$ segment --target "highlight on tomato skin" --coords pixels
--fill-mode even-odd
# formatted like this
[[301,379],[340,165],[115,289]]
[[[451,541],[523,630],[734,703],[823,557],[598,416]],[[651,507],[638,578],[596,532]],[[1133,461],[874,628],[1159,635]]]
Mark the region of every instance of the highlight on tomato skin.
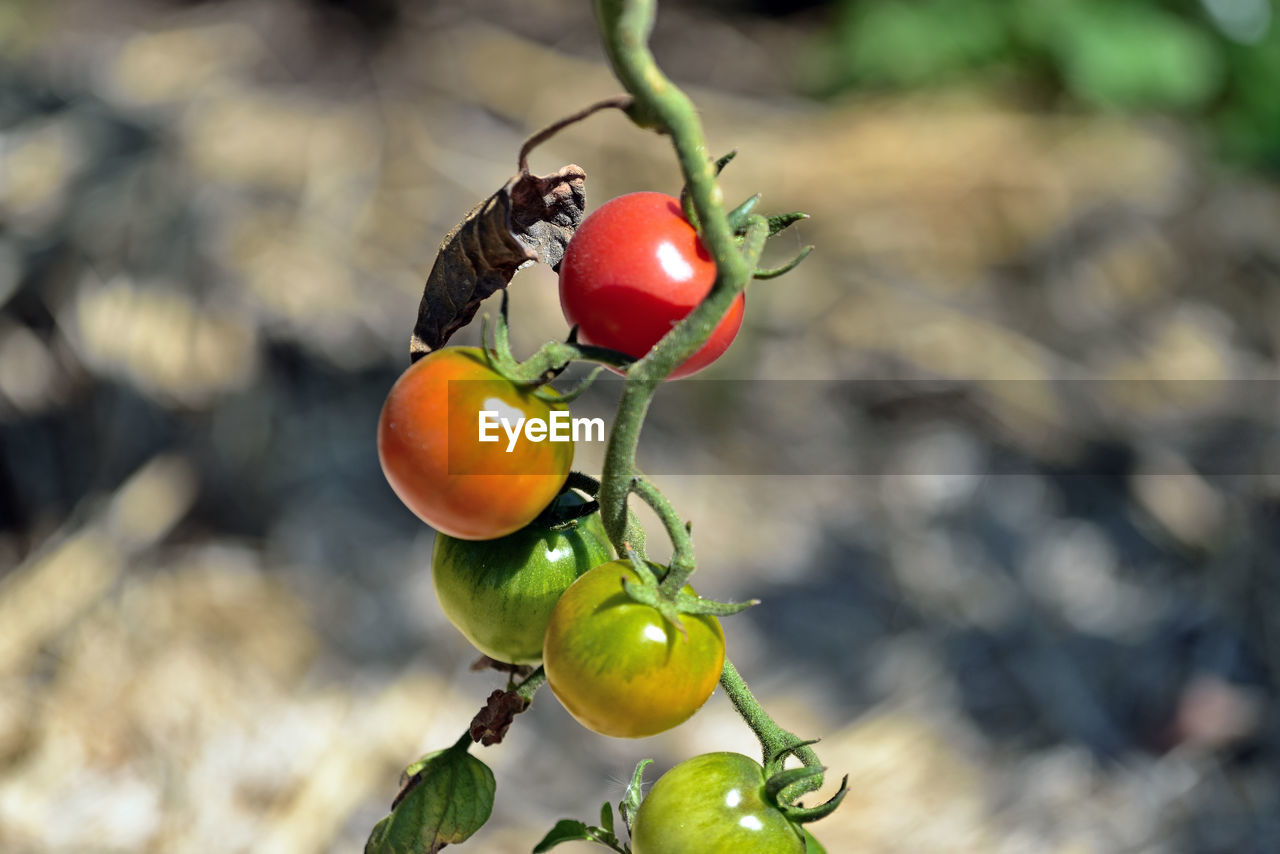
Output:
[[[611,199],[584,219],[569,243],[559,273],[561,307],[568,323],[578,326],[581,341],[617,350],[639,359],[644,355],[675,325],[697,306],[710,290],[716,278],[716,265],[692,226],[683,216],[678,198],[646,190]],[[729,348],[740,329],[745,309],[745,295],[739,294],[705,343],[670,374],[670,379],[685,377],[709,366]]]
[[687,721],[712,695],[721,674],[725,655],[725,638],[718,619],[708,615],[683,615],[684,635],[653,607],[632,600],[620,586],[623,578],[636,585],[640,579],[629,560],[616,560],[593,568],[570,586],[557,603],[548,622],[543,649],[543,663],[550,688],[566,710],[582,725],[605,736],[636,738],[657,734]]
[[574,443],[519,440],[510,451],[506,442],[480,442],[478,427],[481,411],[498,409],[530,419],[549,421],[552,411],[567,411],[565,404],[550,404],[515,386],[489,367],[478,348],[453,347],[431,352],[407,368],[387,395],[378,423],[377,446],[382,470],[394,492],[411,511],[438,531],[463,540],[485,540],[505,536],[529,524],[559,493],[572,465]]

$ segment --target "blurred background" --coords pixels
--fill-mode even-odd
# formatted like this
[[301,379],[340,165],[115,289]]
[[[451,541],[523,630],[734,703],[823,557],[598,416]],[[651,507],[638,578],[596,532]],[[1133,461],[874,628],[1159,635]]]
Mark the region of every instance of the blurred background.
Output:
[[[810,241],[819,248],[793,275],[752,286],[743,335],[709,377],[750,383],[687,385],[653,413],[641,455],[697,534],[700,590],[719,599],[758,596],[765,604],[725,621],[731,656],[776,719],[806,737],[823,736],[822,759],[853,788],[843,808],[813,828],[833,853],[1258,854],[1280,850],[1280,451],[1274,430],[1280,313],[1280,23],[1270,0],[834,0],[664,2],[653,43],[660,62],[700,105],[713,152],[740,149],[723,182],[731,202],[762,190],[764,209],[814,214],[776,239],[765,260],[780,263]],[[534,129],[615,91],[586,2],[7,0],[0,7],[0,850],[7,852],[356,852],[393,797],[404,764],[455,739],[501,677],[468,670],[476,655],[438,612],[427,570],[433,535],[394,499],[379,470],[372,436],[382,398],[402,368],[421,286],[444,231],[512,175],[518,143]],[[638,758],[656,757],[655,773],[699,751],[758,749],[721,694],[687,725],[640,743],[586,734],[543,692],[501,746],[477,750],[499,781],[495,816],[464,850],[526,853],[557,818],[595,816],[603,791],[616,802]],[[667,141],[603,114],[558,136],[534,154],[534,171],[585,167],[589,205],[631,190],[680,188]],[[526,269],[510,288],[517,352],[564,333],[552,271]],[[610,412],[607,383],[582,408]],[[598,472],[599,448],[585,447],[578,466]]]

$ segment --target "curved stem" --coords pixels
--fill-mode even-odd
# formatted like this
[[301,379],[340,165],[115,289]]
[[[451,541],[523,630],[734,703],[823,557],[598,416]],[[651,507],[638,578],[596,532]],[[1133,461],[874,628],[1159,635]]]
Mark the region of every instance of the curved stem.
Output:
[[632,477],[632,491],[654,510],[662,522],[672,542],[674,551],[666,575],[658,588],[668,600],[673,599],[684,586],[695,567],[694,549],[688,526],[681,520],[669,501],[653,483],[638,475]]
[[[606,348],[559,341],[549,341],[525,361],[516,363],[496,362],[495,367],[510,381],[521,385],[538,386],[552,379],[573,361],[583,361],[623,369],[634,361],[629,356]],[[500,350],[498,356],[499,360],[502,355]]]
[[634,548],[634,531],[629,529],[627,507],[640,427],[658,383],[701,346],[748,282],[754,266],[739,251],[723,207],[723,195],[716,180],[716,166],[709,157],[701,125],[691,100],[659,70],[647,44],[654,20],[653,0],[596,0],[596,11],[608,56],[619,79],[636,100],[629,114],[637,123],[653,126],[671,137],[700,226],[702,240],[716,262],[717,276],[709,295],[645,356],[630,366],[606,452],[600,501],[605,529],[620,554],[628,543]]
[[[634,549],[635,523],[627,508],[627,498],[634,490],[655,509],[672,539],[680,565],[675,590],[663,586],[662,595],[672,598],[694,568],[692,541],[677,515],[658,491],[636,476],[636,454],[641,425],[658,384],[702,345],[750,280],[769,232],[769,222],[758,214],[746,213],[742,244],[735,239],[735,228],[724,211],[723,194],[716,180],[718,168],[709,156],[697,110],[687,96],[662,73],[647,45],[654,23],[654,0],[595,0],[595,8],[607,55],[619,80],[635,100],[628,113],[637,124],[655,129],[671,137],[685,180],[685,191],[702,241],[716,262],[717,278],[705,299],[640,359],[627,368],[627,378],[607,447],[599,499],[602,517],[608,535],[621,555],[629,544]],[[816,753],[792,734],[778,726],[759,704],[732,663],[726,657],[720,681],[736,710],[759,738],[766,760],[783,752],[792,752],[807,767],[821,767]],[[821,786],[822,776],[816,775],[789,786],[786,794],[793,798]]]
[[614,108],[626,111],[631,108],[634,99],[629,95],[617,95],[597,102],[538,131],[524,142],[518,154],[518,170],[522,173],[528,174],[528,157],[532,150],[565,128],[584,119],[601,110]]
[[628,511],[627,499],[632,487],[631,479],[635,470],[635,456],[641,428],[657,383],[645,383],[628,377],[619,400],[618,409],[606,447],[599,498],[604,527],[618,554],[624,554],[629,547],[635,551],[634,518]]
[[[731,661],[726,657],[723,667],[720,682],[732,704],[760,741],[765,763],[774,755],[790,749],[801,740],[794,734],[780,727],[768,714],[756,699]],[[788,793],[793,799],[822,785],[822,776],[818,775],[796,783],[793,791]],[[794,753],[806,767],[821,767],[821,762],[810,746],[806,745],[794,749]]]

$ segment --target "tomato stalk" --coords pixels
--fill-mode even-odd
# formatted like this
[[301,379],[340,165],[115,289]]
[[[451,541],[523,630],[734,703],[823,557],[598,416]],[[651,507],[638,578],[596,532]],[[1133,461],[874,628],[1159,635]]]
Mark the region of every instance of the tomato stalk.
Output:
[[[647,44],[655,19],[654,0],[596,0],[595,8],[606,51],[618,79],[635,100],[628,113],[637,124],[670,136],[686,183],[682,199],[689,203],[703,243],[716,262],[717,278],[704,300],[639,360],[630,365],[606,451],[599,499],[604,526],[619,555],[635,549],[634,521],[627,511],[627,498],[633,491],[655,510],[675,547],[672,568],[659,590],[671,602],[695,568],[692,538],[687,527],[658,489],[637,476],[635,465],[640,430],[658,384],[703,344],[753,276],[766,239],[775,231],[775,225],[745,205],[735,210],[732,222],[724,207],[724,198],[716,176],[725,161],[711,161],[699,118],[691,100],[661,72]],[[726,657],[720,682],[731,702],[760,741],[766,760],[790,752],[810,769],[822,766],[814,750],[774,722],[755,698],[733,664]],[[815,773],[788,787],[787,795],[793,798],[820,787],[823,777]]]
[[[519,152],[519,172],[527,177],[529,151],[559,130],[602,109],[621,108],[637,125],[670,136],[686,183],[680,203],[717,267],[714,282],[704,298],[641,358],[578,343],[575,332],[565,342],[550,342],[523,363],[512,357],[506,321],[506,293],[491,350],[486,328],[482,363],[511,383],[546,394],[545,404],[560,405],[573,395],[539,389],[573,361],[588,361],[622,370],[626,379],[609,439],[597,498],[606,532],[614,549],[634,566],[634,586],[622,581],[634,599],[649,604],[684,632],[681,615],[693,617],[688,623],[713,626],[723,652],[719,623],[705,618],[737,612],[755,602],[732,604],[701,599],[684,586],[696,567],[691,531],[659,489],[636,472],[636,455],[641,427],[657,387],[705,344],[752,278],[771,278],[793,268],[812,247],[784,267],[764,271],[757,267],[766,239],[807,215],[792,213],[766,218],[754,212],[758,194],[727,213],[717,175],[734,154],[711,161],[694,104],[659,69],[647,45],[654,21],[654,0],[595,0],[596,13],[609,60],[628,93],[595,104],[532,135]],[[426,757],[450,773],[431,776],[447,782],[465,774],[468,790],[440,791],[423,788],[425,763],[410,766],[410,783],[393,804],[392,815],[376,826],[365,851],[436,850],[444,844],[462,841],[484,823],[492,807],[494,786],[491,772],[466,752],[471,742],[500,743],[514,716],[524,711],[548,675],[541,666],[504,690],[495,690],[453,749]],[[823,768],[810,744],[779,726],[759,703],[727,656],[717,680],[762,747],[769,800],[793,822],[812,821],[832,811],[844,795],[845,787],[825,804],[804,809],[793,801],[821,786]],[[660,581],[645,562],[645,533],[627,504],[632,492],[655,511],[673,544],[673,558]],[[541,852],[566,839],[594,839],[620,851],[610,812],[602,812],[600,829],[563,821],[535,849]],[[621,809],[627,827],[640,804],[640,763]],[[582,475],[569,473],[566,487],[597,495],[594,482]],[[707,670],[699,705],[715,683],[715,660]],[[800,759],[803,769],[784,769],[790,755]],[[626,561],[618,561],[596,569],[626,570]],[[448,828],[430,817],[450,815]],[[466,810],[444,810],[455,802],[466,804]],[[416,798],[406,809],[405,793]]]
[[666,529],[673,544],[673,554],[668,566],[668,570],[659,587],[661,593],[670,600],[683,588],[696,565],[690,524],[682,521],[668,500],[654,484],[638,475],[633,475],[630,489],[655,511]]
[[[508,319],[509,293],[503,290],[499,314],[494,324],[492,342],[489,335],[490,320],[487,314],[481,318],[481,340],[486,358],[490,367],[514,384],[538,389],[535,394],[544,392],[540,387],[554,379],[573,361],[582,361],[624,369],[636,360],[626,354],[607,348],[579,343],[574,329],[566,341],[549,341],[525,361],[517,361],[511,350]],[[569,402],[583,392],[595,375],[593,374],[576,389],[563,393],[552,392],[547,401]]]

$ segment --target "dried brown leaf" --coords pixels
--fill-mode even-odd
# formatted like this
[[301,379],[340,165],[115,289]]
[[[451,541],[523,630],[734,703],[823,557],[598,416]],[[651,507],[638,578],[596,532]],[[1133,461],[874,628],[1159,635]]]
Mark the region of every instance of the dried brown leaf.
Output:
[[476,207],[445,238],[426,282],[410,344],[411,361],[443,346],[456,331],[469,323],[484,299],[508,285],[518,268],[534,260],[556,267],[585,212],[585,171],[574,165],[567,165],[555,173],[540,177],[521,171],[500,190]]
[[478,712],[471,724],[470,731],[471,739],[487,746],[501,742],[514,719],[515,715],[524,711],[530,702],[513,691],[494,690],[489,696],[485,707]]
[[471,672],[481,672],[487,670],[491,670],[512,675],[515,679],[523,678],[532,673],[535,668],[529,665],[519,665],[499,661],[488,656],[481,655],[470,666]]

